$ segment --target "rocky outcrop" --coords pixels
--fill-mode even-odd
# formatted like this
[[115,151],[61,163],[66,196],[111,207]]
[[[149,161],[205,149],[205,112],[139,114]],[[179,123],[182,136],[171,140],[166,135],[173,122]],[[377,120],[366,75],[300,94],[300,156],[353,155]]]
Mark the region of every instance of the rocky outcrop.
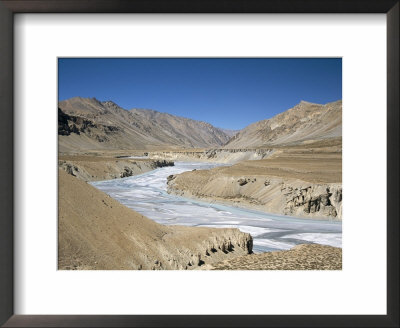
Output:
[[167,178],[167,183],[174,179],[176,176],[177,175],[169,175]]
[[239,186],[243,186],[247,184],[250,180],[249,178],[246,179],[242,178],[237,181],[239,184]]
[[79,171],[78,167],[69,163],[63,162],[61,165],[62,168],[69,174],[73,176],[76,176],[74,172],[79,172]]
[[219,250],[226,254],[226,253],[231,252],[237,247],[241,248],[241,249],[251,255],[253,246],[253,241],[251,235],[247,233],[240,233],[236,231],[230,236],[225,236],[222,238],[217,237],[214,241],[208,243],[208,247],[205,249],[204,254],[206,256],[210,256],[211,253],[215,253]]
[[67,136],[71,134],[73,132],[73,128],[69,126],[69,122],[71,121],[71,117],[63,112],[62,110],[58,108],[58,135],[63,135]]
[[151,162],[154,168],[159,168],[163,167],[174,166],[174,162],[173,161],[163,160],[152,160]]
[[[222,258],[232,258],[241,255],[252,254],[253,240],[250,234],[241,232],[237,229],[219,229],[208,236],[202,241],[197,242],[196,251],[189,251],[180,252],[180,256],[171,260],[168,260],[168,264],[163,268],[159,267],[158,269],[181,269],[185,270],[192,269],[196,269],[206,264],[217,262]],[[167,236],[163,238],[167,242],[171,242],[170,238]],[[200,234],[204,231],[201,230],[206,228],[196,228]],[[180,229],[177,226],[173,228]]]
[[59,108],[58,111],[58,134],[62,136],[68,136],[72,134],[80,135],[82,133],[94,138],[99,142],[103,142],[108,140],[107,135],[115,133],[120,130],[116,126],[101,124],[96,124],[92,121],[82,117],[69,115],[65,113]]
[[121,178],[129,177],[133,175],[134,175],[134,174],[131,168],[127,167],[124,167],[124,170],[120,175]]
[[298,215],[302,211],[306,214],[314,214],[322,216],[322,217],[341,218],[342,198],[342,187],[335,185],[331,186],[317,185],[309,186],[301,188],[295,188],[286,185],[281,189],[287,192],[285,193],[286,199],[286,205],[284,210],[286,214],[293,215]]

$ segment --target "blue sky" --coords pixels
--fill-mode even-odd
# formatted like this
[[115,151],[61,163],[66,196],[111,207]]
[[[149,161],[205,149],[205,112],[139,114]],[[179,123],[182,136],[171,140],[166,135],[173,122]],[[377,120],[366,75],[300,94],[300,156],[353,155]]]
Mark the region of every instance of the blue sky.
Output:
[[94,97],[102,101],[110,99],[125,109],[138,108],[146,108],[208,122],[218,127],[230,129],[240,129],[254,122],[269,118],[294,106],[302,100],[318,103],[332,102],[342,98],[342,61],[338,58],[284,58],[280,59],[268,58],[209,58],[205,59],[195,58],[191,59],[131,58],[60,58],[58,62],[59,101],[74,97]]

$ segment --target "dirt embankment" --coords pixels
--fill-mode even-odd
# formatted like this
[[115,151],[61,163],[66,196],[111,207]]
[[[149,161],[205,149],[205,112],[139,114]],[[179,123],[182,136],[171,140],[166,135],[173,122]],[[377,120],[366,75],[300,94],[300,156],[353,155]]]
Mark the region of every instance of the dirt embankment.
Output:
[[169,192],[187,197],[199,198],[205,200],[229,203],[273,213],[310,218],[342,219],[342,186],[341,182],[342,170],[341,151],[329,149],[293,149],[277,150],[265,160],[245,161],[229,167],[219,167],[209,170],[200,170],[187,172],[168,178],[168,188]]
[[266,158],[273,153],[273,149],[219,149],[203,149],[181,150],[152,151],[148,152],[149,157],[153,159],[162,159],[180,161],[205,162],[230,163],[235,163],[246,160],[258,160]]
[[58,263],[59,269],[112,269],[116,270],[133,269],[161,270],[166,269],[195,269],[205,265],[251,253],[252,249],[252,238],[249,234],[243,233],[236,229],[224,229],[178,226],[163,226],[129,209],[99,190],[59,169],[59,211],[58,230],[59,234],[58,253]]
[[246,256],[242,256],[205,266],[204,269],[215,270],[342,270],[342,249],[333,247],[314,244],[303,244],[295,247],[290,250],[248,255]]
[[160,167],[175,165],[172,161],[161,160],[136,159],[107,157],[101,156],[69,155],[63,155],[59,157],[58,166],[69,174],[75,176],[84,181],[96,181],[128,177],[144,173]]

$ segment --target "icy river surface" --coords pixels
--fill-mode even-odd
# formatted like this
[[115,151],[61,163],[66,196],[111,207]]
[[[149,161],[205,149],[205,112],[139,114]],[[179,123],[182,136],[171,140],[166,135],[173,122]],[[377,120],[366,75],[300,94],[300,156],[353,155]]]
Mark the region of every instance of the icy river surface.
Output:
[[204,226],[209,227],[232,227],[237,228],[252,235],[254,242],[253,251],[262,252],[278,250],[287,250],[298,244],[307,243],[316,243],[338,247],[342,247],[342,222],[324,220],[302,219],[281,215],[271,214],[237,207],[199,201],[168,194],[167,189],[167,177],[172,174],[177,174],[195,169],[209,169],[219,165],[214,163],[203,163],[175,162],[175,166],[160,168],[144,174],[121,179],[93,182],[91,184],[128,207],[161,224],[170,225]]

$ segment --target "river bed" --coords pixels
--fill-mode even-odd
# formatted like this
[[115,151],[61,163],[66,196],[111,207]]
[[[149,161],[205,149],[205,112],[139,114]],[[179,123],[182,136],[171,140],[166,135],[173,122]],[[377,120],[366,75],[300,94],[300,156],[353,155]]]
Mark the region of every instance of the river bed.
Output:
[[252,235],[254,242],[253,252],[263,252],[279,250],[287,250],[298,244],[311,243],[316,243],[338,247],[342,247],[342,224],[338,221],[303,219],[273,214],[230,206],[199,201],[168,194],[167,189],[167,177],[172,174],[177,174],[195,169],[209,169],[221,165],[214,163],[180,162],[175,162],[175,166],[161,168],[139,175],[121,179],[91,182],[93,186],[106,193],[126,206],[161,224],[170,225],[204,226],[209,227],[228,227],[237,228]]

